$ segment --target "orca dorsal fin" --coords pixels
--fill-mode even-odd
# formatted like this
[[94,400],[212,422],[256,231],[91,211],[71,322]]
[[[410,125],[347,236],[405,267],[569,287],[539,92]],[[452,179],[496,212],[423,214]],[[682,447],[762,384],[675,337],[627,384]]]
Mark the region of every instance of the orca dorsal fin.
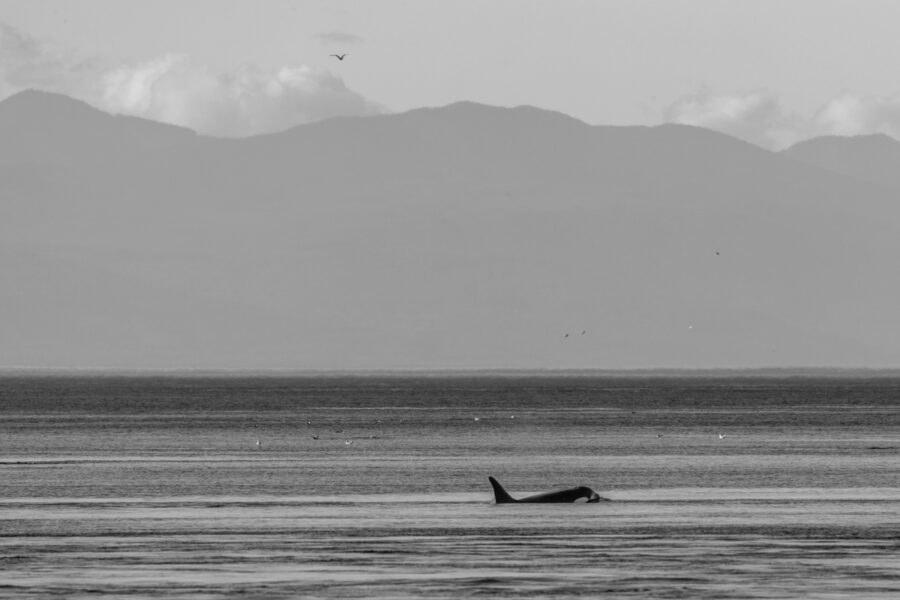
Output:
[[495,500],[495,504],[518,502],[514,499],[508,493],[496,479],[490,476],[488,477],[494,492]]

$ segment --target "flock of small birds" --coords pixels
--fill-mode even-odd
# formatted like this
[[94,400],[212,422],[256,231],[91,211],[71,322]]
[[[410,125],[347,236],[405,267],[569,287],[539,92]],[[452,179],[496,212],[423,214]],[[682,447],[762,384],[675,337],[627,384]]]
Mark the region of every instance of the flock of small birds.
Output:
[[[570,335],[567,331],[563,336],[563,338],[569,338],[570,336]],[[582,330],[580,334],[582,336],[586,335],[587,331],[586,330]]]
[[[565,334],[564,332],[563,338],[566,339],[570,337],[570,333],[566,332]],[[580,334],[582,336],[584,336],[587,332],[586,330],[582,330]],[[719,256],[721,255],[720,251],[715,251],[715,256]],[[689,325],[687,329],[693,329],[693,325]]]
[[[257,450],[261,450],[262,446],[261,440],[257,439],[254,445]],[[347,447],[353,444],[353,439],[346,439],[344,443]],[[727,438],[727,435],[723,433],[718,433],[718,439],[722,440]],[[312,440],[317,440],[321,439],[319,434],[311,435]],[[481,421],[481,416],[473,416],[473,421],[477,422]],[[656,437],[661,439],[665,435],[661,433],[657,433]],[[368,439],[378,439],[378,436],[370,435]],[[342,433],[343,429],[335,429],[335,433]],[[509,419],[513,420],[516,419],[516,415],[510,415]],[[405,423],[405,418],[400,418],[399,423]],[[375,421],[380,424],[383,422],[380,418]],[[311,421],[306,421],[306,425],[311,425]],[[631,414],[635,414],[633,410]]]
[[[257,450],[262,449],[262,444],[260,440],[256,438],[254,445]],[[345,439],[343,443],[347,446],[350,446],[355,442],[351,439]],[[722,440],[727,438],[726,433],[718,433],[718,439]],[[481,416],[473,416],[472,419],[475,422],[480,422],[482,418]],[[310,436],[314,440],[319,440],[321,435],[315,434]],[[344,429],[334,429],[334,433],[343,433]],[[664,433],[657,433],[655,437],[660,438],[664,437]],[[378,439],[378,436],[373,435],[369,435],[368,439]],[[402,416],[398,423],[405,423],[406,419]],[[376,419],[376,424],[382,424],[384,420],[380,419]],[[310,427],[313,423],[308,419],[305,424]],[[512,420],[516,419],[516,415],[509,415],[509,419]],[[630,412],[635,415],[635,410]],[[586,332],[582,331],[583,336]],[[567,333],[565,337],[569,337]]]
[[[255,440],[254,447],[258,450],[262,450],[262,442],[259,440]],[[344,440],[344,446],[353,446],[353,440]],[[719,440],[723,440],[728,436],[723,433],[719,433]],[[480,421],[482,417],[472,417],[472,421]],[[313,435],[311,439],[317,440],[319,439],[319,435]],[[378,436],[370,435],[368,439],[378,439]],[[659,438],[663,437],[663,434],[657,432],[656,437]],[[509,419],[515,419],[517,415],[510,415]],[[342,433],[344,429],[335,430],[336,433]],[[401,418],[399,422],[403,423],[405,421]],[[381,424],[381,418],[377,421]],[[305,424],[310,425],[309,420]]]

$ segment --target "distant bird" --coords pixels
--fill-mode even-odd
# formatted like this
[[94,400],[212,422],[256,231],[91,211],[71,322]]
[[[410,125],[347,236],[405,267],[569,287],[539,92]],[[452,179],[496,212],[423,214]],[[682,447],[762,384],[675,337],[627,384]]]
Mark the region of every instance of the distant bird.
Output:
[[657,438],[659,438],[663,437],[663,434],[659,433],[661,434],[657,434]]
[[475,416],[473,420],[476,421],[480,421],[480,417]]
[[317,440],[319,439],[319,436],[318,435],[314,435],[313,434],[312,439]]
[[721,254],[719,253],[721,252],[717,251],[715,252],[716,256],[718,256]]
[[567,332],[564,336],[564,338],[568,338],[569,336],[569,335]]
[[337,58],[339,61],[343,61],[346,56],[348,56],[348,53],[343,53],[345,54],[331,54],[330,56]]
[[725,436],[727,435],[719,433],[721,434],[718,434],[719,439],[723,439],[727,437]]
[[346,440],[345,443],[345,445],[352,445],[353,443],[353,441],[351,440]]
[[586,334],[586,330],[582,330],[581,335],[585,335]]
[[256,448],[259,449],[261,448],[261,444],[260,440],[256,440],[255,443]]

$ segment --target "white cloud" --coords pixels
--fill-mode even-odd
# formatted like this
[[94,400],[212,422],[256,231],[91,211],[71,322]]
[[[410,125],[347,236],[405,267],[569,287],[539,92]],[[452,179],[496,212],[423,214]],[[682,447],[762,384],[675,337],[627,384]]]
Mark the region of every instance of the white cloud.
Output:
[[301,65],[286,65],[272,72],[246,67],[232,73],[218,73],[182,54],[171,54],[138,63],[109,67],[100,65],[98,61],[78,61],[0,21],[0,99],[28,87],[63,93],[83,100],[104,110],[185,126],[204,134],[219,136],[242,136],[279,131],[297,125],[339,115],[360,115],[381,112],[380,107],[347,87],[341,78],[326,70],[319,70]]
[[900,96],[879,97],[865,96],[847,93],[835,98],[822,107],[813,118],[813,125],[820,135],[830,134],[837,135],[856,135],[874,133],[884,133],[900,139]]
[[380,111],[379,107],[346,87],[342,79],[327,71],[301,66],[286,65],[273,72],[266,72],[247,67],[233,74],[217,74],[202,65],[196,65],[185,55],[170,54],[141,64],[122,66],[107,72],[102,76],[100,107],[108,110],[186,126],[206,134],[228,136],[242,136],[282,130],[294,125],[319,120],[330,116],[372,114]]
[[827,102],[809,118],[785,112],[775,94],[767,91],[753,91],[744,93],[716,94],[704,91],[681,98],[663,110],[663,121],[695,125],[723,132],[766,148],[780,149],[802,140],[824,135],[856,135],[883,133],[900,139],[900,96],[876,97],[846,93]]
[[787,145],[799,139],[801,126],[797,117],[787,115],[774,94],[763,90],[757,90],[744,93],[726,94],[715,95],[704,91],[681,98],[663,110],[663,119],[668,122],[693,125],[723,132],[764,147],[778,147]]

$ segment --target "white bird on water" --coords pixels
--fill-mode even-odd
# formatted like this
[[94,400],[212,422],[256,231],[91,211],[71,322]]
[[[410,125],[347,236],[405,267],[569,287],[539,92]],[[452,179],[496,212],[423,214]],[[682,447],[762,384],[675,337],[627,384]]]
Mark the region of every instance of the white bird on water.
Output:
[[723,439],[726,438],[726,434],[719,433],[721,434],[718,434],[719,439]]

